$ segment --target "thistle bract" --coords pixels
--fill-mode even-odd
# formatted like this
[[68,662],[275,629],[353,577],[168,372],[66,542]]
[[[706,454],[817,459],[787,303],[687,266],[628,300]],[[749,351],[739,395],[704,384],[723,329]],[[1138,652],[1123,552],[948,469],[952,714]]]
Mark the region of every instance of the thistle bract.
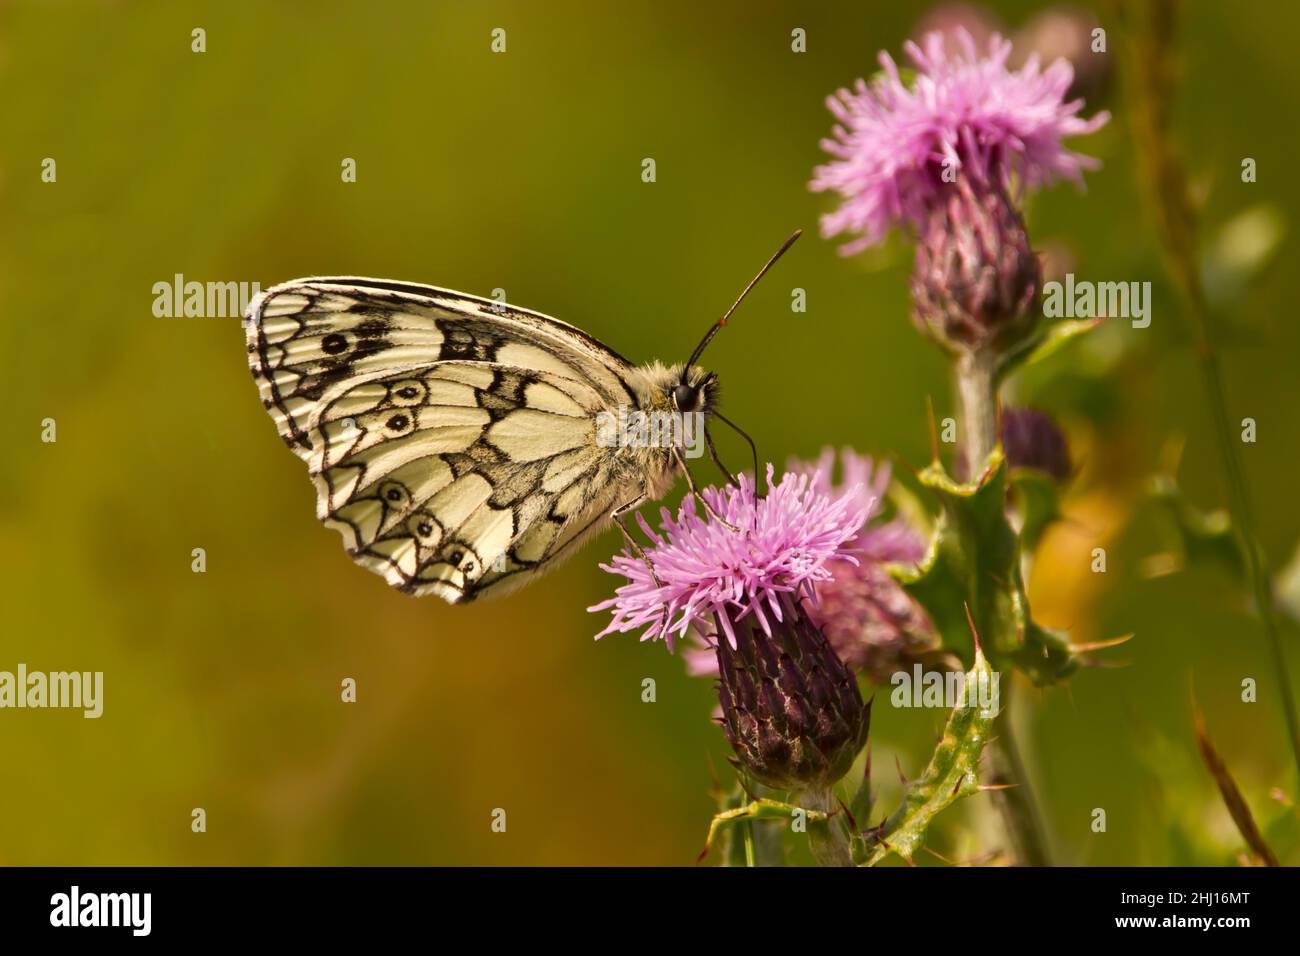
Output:
[[831,786],[845,774],[865,744],[869,728],[869,708],[864,705],[856,680],[825,637],[804,613],[790,601],[780,624],[768,635],[751,621],[731,622],[734,642],[723,637],[716,641],[721,722],[735,755],[734,762],[760,783],[776,789],[800,791]]
[[1021,218],[1000,186],[980,184],[962,179],[951,185],[944,199],[930,211],[917,246],[911,285],[914,321],[921,330],[950,352],[1004,350],[1031,335],[1040,315],[1037,303],[1042,273]]

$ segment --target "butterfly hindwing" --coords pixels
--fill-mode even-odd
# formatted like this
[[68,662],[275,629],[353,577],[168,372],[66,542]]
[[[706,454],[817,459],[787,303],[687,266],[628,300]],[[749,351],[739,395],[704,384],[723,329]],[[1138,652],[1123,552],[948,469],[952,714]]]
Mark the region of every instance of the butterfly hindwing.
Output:
[[307,429],[313,451],[308,464],[318,491],[318,517],[341,532],[350,555],[405,592],[437,594],[453,602],[467,600],[496,585],[523,580],[610,510],[616,469],[612,456],[595,442],[595,416],[605,407],[600,394],[588,384],[548,372],[478,361],[442,361],[431,365],[375,374],[334,387],[323,395]]

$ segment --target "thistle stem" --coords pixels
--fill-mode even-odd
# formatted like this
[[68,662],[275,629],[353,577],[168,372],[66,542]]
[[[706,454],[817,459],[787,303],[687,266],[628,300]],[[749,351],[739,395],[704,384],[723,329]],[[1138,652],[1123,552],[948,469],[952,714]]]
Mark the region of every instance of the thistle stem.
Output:
[[960,440],[963,450],[964,463],[959,463],[959,477],[966,480],[980,473],[982,466],[997,443],[996,356],[990,351],[964,352],[956,361],[956,388],[960,411]]
[[818,865],[828,867],[851,867],[853,863],[848,841],[843,827],[831,815],[836,809],[832,790],[828,787],[803,792],[798,802],[804,809],[819,811],[827,815],[827,820],[808,823],[808,833],[811,852]]
[[1197,218],[1185,164],[1169,132],[1176,86],[1174,41],[1177,31],[1175,4],[1164,2],[1135,7],[1134,36],[1128,63],[1135,94],[1133,132],[1144,190],[1156,216],[1156,225],[1167,269],[1183,299],[1212,415],[1215,440],[1228,484],[1228,507],[1243,556],[1249,591],[1268,643],[1280,691],[1280,702],[1295,765],[1300,773],[1300,724],[1297,719],[1295,699],[1276,618],[1269,571],[1255,534],[1251,503],[1229,414],[1218,349],[1220,330],[1206,302],[1196,250]]
[[1006,789],[997,791],[995,795],[997,804],[1019,860],[1023,865],[1039,867],[1051,865],[1045,837],[1026,769],[1015,741],[1010,708],[1011,697],[1009,685],[1003,692],[996,738],[989,743],[995,785],[1011,785]]
[[1202,368],[1214,420],[1217,443],[1230,487],[1230,510],[1245,560],[1246,572],[1256,612],[1266,633],[1281,692],[1281,705],[1297,772],[1300,773],[1300,728],[1297,724],[1295,700],[1276,620],[1268,574],[1254,531],[1249,498],[1226,409],[1226,399],[1217,355],[1205,341],[1200,349]]
[[[1050,866],[1047,847],[1030,784],[1014,739],[1010,715],[1009,687],[1003,697],[998,737],[989,744],[997,784],[1010,784],[1007,789],[998,791],[998,806],[1021,863],[1032,866]],[[997,445],[997,356],[991,350],[963,353],[956,362],[956,390],[959,403],[965,466],[959,477],[969,480],[981,473],[984,463]]]

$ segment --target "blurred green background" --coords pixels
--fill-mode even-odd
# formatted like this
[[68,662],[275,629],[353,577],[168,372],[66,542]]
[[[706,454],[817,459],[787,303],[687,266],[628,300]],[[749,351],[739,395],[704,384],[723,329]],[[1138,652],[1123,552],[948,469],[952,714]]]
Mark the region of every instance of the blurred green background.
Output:
[[[693,3],[0,3],[0,301],[4,410],[0,417],[0,669],[104,670],[105,716],[48,710],[0,711],[0,864],[690,864],[701,848],[711,810],[710,765],[729,782],[711,687],[663,649],[623,635],[592,643],[604,620],[585,612],[617,583],[595,566],[620,544],[611,531],[541,583],[498,602],[460,608],[404,597],[346,559],[335,533],[318,525],[306,471],[276,436],[248,373],[238,318],[154,318],[152,285],[182,272],[188,280],[274,283],[305,274],[368,274],[491,293],[574,322],[635,360],[679,360],[793,227],[808,231],[709,350],[732,415],[775,462],[845,443],[913,468],[927,461],[926,397],[950,410],[945,360],[908,323],[906,244],[848,261],[814,229],[832,201],[805,188],[830,123],[823,97],[873,70],[878,48],[895,54],[933,8],[919,3],[822,3],[814,11],[764,0]],[[1169,548],[1169,523],[1142,495],[1171,438],[1185,441],[1180,479],[1193,502],[1216,506],[1226,494],[1200,380],[1137,187],[1122,77],[1112,72],[1085,109],[1111,108],[1114,121],[1075,147],[1104,160],[1083,194],[1066,185],[1037,197],[1029,212],[1033,240],[1091,278],[1155,282],[1153,327],[1105,330],[1022,379],[1017,397],[1057,414],[1069,429],[1080,470],[1066,501],[1070,519],[1049,536],[1030,585],[1038,616],[1086,641],[1137,633],[1106,659],[1126,667],[1081,672],[1064,687],[1025,695],[1022,735],[1059,862],[1086,864],[1231,863],[1239,843],[1194,750],[1189,703],[1193,687],[1215,738],[1261,817],[1272,785],[1294,786],[1266,646],[1231,577],[1211,567],[1150,579],[1144,562]],[[1204,201],[1207,238],[1251,209],[1283,237],[1221,306],[1235,333],[1225,358],[1231,417],[1258,420],[1259,442],[1242,448],[1266,552],[1280,566],[1300,539],[1295,464],[1300,326],[1293,320],[1298,180],[1293,174],[1297,9],[1263,4],[1186,6],[1177,128]],[[922,768],[942,716],[876,706],[872,740],[888,807],[896,762],[911,775]],[[991,814],[978,798],[945,815],[931,845],[954,858],[990,847]],[[1015,33],[1047,6],[1009,1],[979,8]],[[1241,678],[1259,680],[1260,703],[1240,703]],[[1107,574],[1088,573],[1093,546],[1108,548]],[[1241,157],[1258,159],[1259,183],[1240,183]],[[342,678],[357,678],[358,703],[339,702]],[[807,289],[808,313],[791,313],[791,288]],[[206,808],[208,832],[191,833],[191,808]],[[42,158],[57,159],[57,184],[40,181]],[[358,182],[340,182],[342,158],[356,158]],[[1090,832],[1094,807],[1107,809],[1108,833]],[[792,28],[807,30],[808,53],[790,51]],[[40,442],[42,419],[57,420],[57,444]],[[489,51],[494,27],[507,30],[507,53]],[[207,573],[190,572],[194,547],[207,549]],[[508,811],[507,833],[490,832],[494,807]],[[193,28],[206,29],[207,53],[190,52]],[[641,702],[643,678],[658,681],[657,703]],[[640,181],[644,157],[656,159],[657,183]],[[1295,629],[1286,630],[1293,672],[1300,673]],[[723,435],[728,459],[743,461],[743,446]]]

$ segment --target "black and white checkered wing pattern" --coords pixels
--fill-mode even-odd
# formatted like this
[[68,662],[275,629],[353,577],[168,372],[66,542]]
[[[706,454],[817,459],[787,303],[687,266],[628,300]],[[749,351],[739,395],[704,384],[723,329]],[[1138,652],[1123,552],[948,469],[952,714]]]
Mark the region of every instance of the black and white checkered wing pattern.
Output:
[[289,447],[307,462],[318,496],[318,518],[341,532],[349,555],[403,591],[460,602],[522,584],[599,526],[612,509],[637,494],[638,480],[596,436],[597,416],[637,402],[637,369],[581,331],[539,314],[431,287],[357,279],[306,279],[273,288],[249,305],[249,360],[265,405]]

